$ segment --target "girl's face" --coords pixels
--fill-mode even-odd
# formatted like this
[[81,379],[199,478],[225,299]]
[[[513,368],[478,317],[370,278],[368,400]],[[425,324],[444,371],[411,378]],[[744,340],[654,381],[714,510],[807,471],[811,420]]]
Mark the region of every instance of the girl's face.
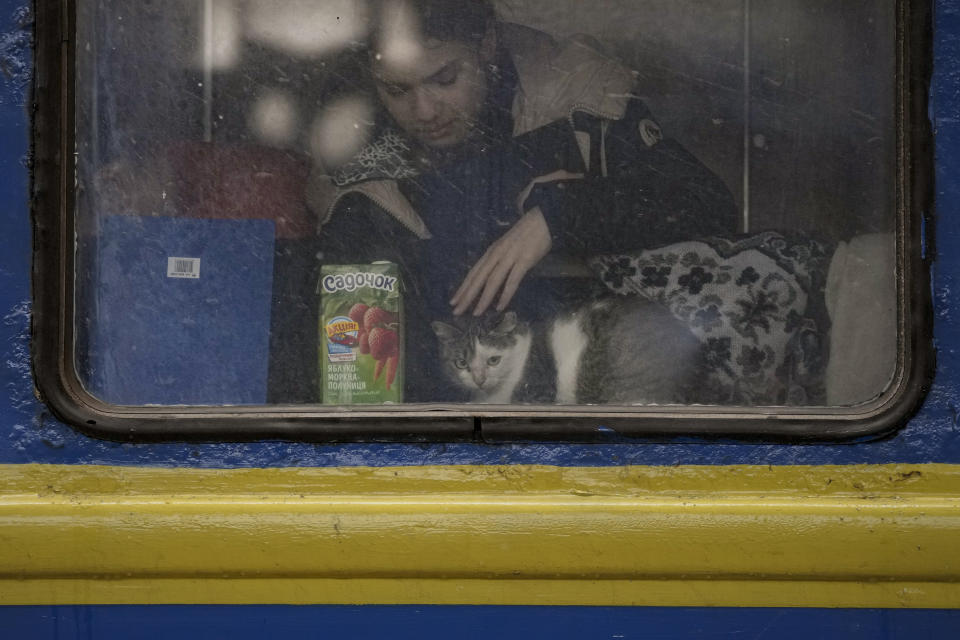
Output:
[[487,95],[487,77],[484,70],[488,61],[487,50],[490,46],[485,42],[479,50],[464,43],[429,40],[423,43],[411,41],[402,51],[387,51],[373,55],[372,63],[377,90],[381,101],[397,125],[416,141],[429,148],[446,149],[464,142],[477,124]]

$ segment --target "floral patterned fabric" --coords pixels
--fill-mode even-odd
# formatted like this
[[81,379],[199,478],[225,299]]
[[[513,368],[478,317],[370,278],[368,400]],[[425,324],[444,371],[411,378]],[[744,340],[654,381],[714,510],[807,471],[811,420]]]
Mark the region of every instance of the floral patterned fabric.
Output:
[[617,294],[637,294],[661,302],[688,325],[703,344],[704,385],[690,402],[727,405],[821,405],[825,403],[824,379],[829,347],[829,321],[824,304],[824,286],[832,250],[822,243],[805,237],[790,237],[773,231],[734,240],[715,238],[679,243],[637,253],[600,256],[591,262],[605,284]]

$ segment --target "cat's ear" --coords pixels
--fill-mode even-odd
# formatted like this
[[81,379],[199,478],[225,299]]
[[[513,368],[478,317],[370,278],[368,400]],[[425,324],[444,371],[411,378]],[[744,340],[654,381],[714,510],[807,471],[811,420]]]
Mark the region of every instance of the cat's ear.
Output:
[[454,341],[459,338],[462,332],[454,326],[438,321],[431,322],[432,329],[440,341],[446,343]]
[[503,316],[493,331],[494,334],[501,335],[508,335],[517,329],[518,319],[516,313],[512,311],[507,311]]

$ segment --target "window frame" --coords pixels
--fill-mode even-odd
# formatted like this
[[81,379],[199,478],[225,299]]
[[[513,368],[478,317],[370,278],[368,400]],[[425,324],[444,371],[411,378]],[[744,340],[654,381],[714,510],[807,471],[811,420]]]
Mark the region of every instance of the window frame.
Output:
[[932,321],[929,280],[932,186],[932,143],[926,108],[931,52],[929,1],[897,0],[896,103],[897,166],[896,181],[897,367],[889,392],[870,402],[852,407],[589,407],[440,405],[364,406],[348,411],[316,405],[295,405],[208,407],[132,407],[107,404],[85,391],[72,364],[74,356],[74,211],[73,172],[75,112],[75,2],[43,0],[37,3],[35,63],[32,209],[34,233],[33,290],[33,355],[38,393],[60,419],[95,437],[124,440],[246,440],[275,438],[334,441],[353,440],[494,440],[615,441],[654,436],[728,436],[780,441],[813,440],[839,441],[883,436],[899,427],[918,408],[932,377]]

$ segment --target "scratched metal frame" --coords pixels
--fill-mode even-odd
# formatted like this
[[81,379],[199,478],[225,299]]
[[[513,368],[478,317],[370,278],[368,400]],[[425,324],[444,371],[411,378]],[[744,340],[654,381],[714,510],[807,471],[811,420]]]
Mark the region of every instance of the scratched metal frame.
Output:
[[[893,243],[896,363],[885,390],[860,402],[802,406],[594,406],[422,404],[342,407],[287,403],[250,406],[133,406],[107,403],[89,392],[75,366],[88,299],[78,267],[87,259],[74,241],[96,226],[99,191],[86,188],[89,169],[116,166],[118,158],[141,155],[152,140],[188,135],[202,141],[258,142],[278,132],[261,127],[259,140],[243,110],[219,112],[220,106],[263,96],[279,63],[304,62],[288,51],[280,54],[263,41],[248,43],[240,54],[253,62],[230,74],[218,65],[227,52],[210,38],[226,23],[213,2],[161,21],[145,43],[135,21],[158,8],[111,14],[114,23],[99,26],[121,46],[115,51],[100,51],[82,39],[99,17],[83,2],[38,2],[37,17],[34,206],[34,364],[41,395],[60,418],[90,434],[113,439],[237,439],[284,438],[330,440],[587,440],[682,434],[835,440],[876,437],[900,426],[919,404],[930,377],[929,264],[923,252],[924,216],[929,210],[931,148],[925,111],[929,71],[929,2],[903,0],[853,8],[828,2],[724,0],[697,9],[710,15],[694,21],[673,2],[610,2],[599,12],[594,4],[562,12],[543,2],[512,3],[502,17],[562,36],[584,30],[602,40],[636,71],[643,96],[662,126],[726,183],[740,212],[740,231],[818,232],[835,244],[870,234],[885,234]],[[288,91],[304,104],[323,99],[328,60],[311,53],[309,73],[280,72],[282,78],[294,79]],[[185,30],[193,34],[198,59],[188,73],[174,73],[172,38]],[[274,139],[281,152],[299,152],[305,134],[290,135],[288,149]],[[113,75],[96,66],[109,57],[117,66]],[[146,195],[134,189],[120,194],[135,202]],[[645,26],[639,39],[633,36],[640,20]]]

